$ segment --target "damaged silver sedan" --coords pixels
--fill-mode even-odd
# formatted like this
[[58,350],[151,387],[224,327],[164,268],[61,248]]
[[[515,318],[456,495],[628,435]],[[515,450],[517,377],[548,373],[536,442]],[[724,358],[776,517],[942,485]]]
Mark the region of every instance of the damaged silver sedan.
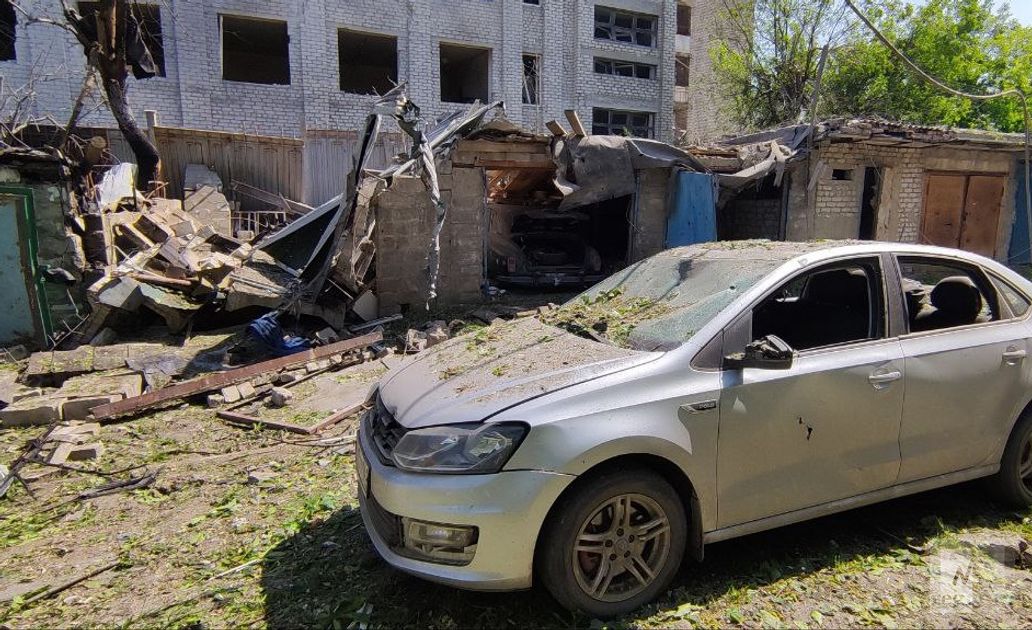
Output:
[[626,613],[664,591],[686,555],[700,561],[706,544],[966,480],[984,478],[1002,500],[1024,506],[1032,505],[1032,376],[1028,354],[1032,284],[994,261],[956,250],[899,244],[728,242],[673,249],[636,263],[548,314],[490,327],[437,346],[391,372],[378,384],[375,407],[361,421],[357,462],[361,511],[369,534],[380,555],[396,568],[442,583],[479,590],[522,589],[540,581],[564,605],[601,618]]

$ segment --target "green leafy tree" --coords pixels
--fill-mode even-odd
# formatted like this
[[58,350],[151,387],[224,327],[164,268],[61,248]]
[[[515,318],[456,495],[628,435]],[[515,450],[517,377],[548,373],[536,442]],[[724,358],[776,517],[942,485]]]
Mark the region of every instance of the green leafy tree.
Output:
[[[803,120],[815,86],[820,47],[828,43],[832,51],[821,83],[819,116],[874,115],[908,122],[1022,132],[1024,124],[1020,103],[1012,97],[979,102],[947,94],[914,74],[849,13],[842,0],[725,0],[722,38],[712,51],[717,76],[730,109],[729,114],[744,128],[762,128]],[[918,6],[904,0],[869,0],[857,3],[889,39],[926,71],[958,90],[985,95],[1016,87],[1028,93],[1032,90],[1032,28],[1024,27],[1011,17],[1008,7],[993,0],[930,0]]]
[[800,116],[810,99],[822,47],[826,45],[835,46],[847,40],[851,26],[842,0],[724,0],[718,22],[717,43],[711,52],[717,78],[735,122],[747,128],[760,128],[793,122]]
[[[1006,5],[996,6],[992,0],[931,0],[918,7],[896,0],[867,4],[866,13],[884,34],[904,53],[932,75],[956,89],[974,94],[990,94],[1017,86],[1028,94],[1032,77],[1032,30],[1011,18]],[[889,118],[919,123],[1011,131],[1024,131],[1023,116],[1019,101],[1009,98],[978,102],[948,94],[912,73],[882,44],[871,37],[854,37],[835,51],[824,79],[822,114],[882,115]]]

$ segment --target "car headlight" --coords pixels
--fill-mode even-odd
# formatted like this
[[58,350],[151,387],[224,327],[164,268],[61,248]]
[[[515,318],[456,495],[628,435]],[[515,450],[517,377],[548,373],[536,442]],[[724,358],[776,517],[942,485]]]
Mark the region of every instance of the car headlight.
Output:
[[445,473],[491,473],[499,471],[518,446],[528,430],[527,425],[520,423],[505,423],[483,424],[472,424],[440,426],[408,431],[397,443],[392,454],[395,464],[400,468],[411,471]]

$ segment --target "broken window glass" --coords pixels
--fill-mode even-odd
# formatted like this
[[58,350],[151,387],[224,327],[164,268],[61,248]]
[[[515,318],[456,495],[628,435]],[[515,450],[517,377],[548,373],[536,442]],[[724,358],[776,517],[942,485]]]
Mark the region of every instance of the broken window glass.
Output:
[[398,77],[397,58],[397,38],[392,36],[339,29],[338,34],[340,89],[345,92],[359,94],[385,94],[397,84]]
[[290,84],[289,39],[287,21],[272,20],[238,16],[221,15],[223,56],[223,80],[264,84]]
[[642,63],[609,59],[596,58],[594,64],[594,72],[601,74],[641,78],[646,79],[655,79],[655,66]]
[[524,54],[522,59],[523,63],[523,87],[522,102],[525,104],[530,104],[534,105],[538,104],[540,61],[540,57],[535,55],[528,54]]
[[595,12],[595,23],[594,38],[602,39],[650,47],[654,47],[658,20],[657,16],[620,11],[596,5]]
[[592,133],[599,135],[620,135],[650,138],[654,137],[654,114],[650,112],[639,112],[594,108],[592,119]]
[[16,60],[16,51],[15,47],[17,18],[14,7],[10,0],[0,0],[0,61]]
[[670,350],[685,342],[735,299],[784,261],[780,256],[754,256],[748,251],[727,251],[711,245],[693,245],[669,250],[635,264],[603,281],[557,309],[543,316],[543,322],[586,337],[640,350]]

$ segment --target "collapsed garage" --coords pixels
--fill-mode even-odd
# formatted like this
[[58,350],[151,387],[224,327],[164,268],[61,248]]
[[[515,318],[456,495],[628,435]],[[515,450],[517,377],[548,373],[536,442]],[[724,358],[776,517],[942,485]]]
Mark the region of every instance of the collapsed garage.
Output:
[[[440,269],[436,287],[439,304],[473,303],[495,288],[535,290],[586,288],[630,264],[671,246],[715,239],[714,181],[690,154],[664,143],[620,136],[556,136],[528,133],[499,118],[457,142],[450,152],[437,158],[437,182],[447,214],[440,236]],[[435,211],[423,183],[416,177],[398,177],[372,202],[376,214],[377,290],[382,316],[424,307],[428,293],[427,244],[433,237]]]

